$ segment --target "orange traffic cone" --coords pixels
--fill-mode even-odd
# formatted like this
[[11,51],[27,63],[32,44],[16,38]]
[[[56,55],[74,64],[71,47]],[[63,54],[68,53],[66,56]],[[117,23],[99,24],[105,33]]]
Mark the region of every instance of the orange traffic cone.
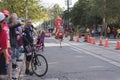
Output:
[[89,37],[89,43],[91,43],[91,37]]
[[88,35],[87,40],[88,44],[90,41],[90,37]]
[[93,38],[91,36],[91,42],[89,43],[93,44]]
[[118,41],[117,40],[116,46],[116,50],[119,50],[120,48],[120,42]]
[[108,47],[109,43],[107,38],[105,42],[105,47]]
[[76,42],[80,42],[80,38],[78,36]]
[[99,46],[103,46],[102,42],[102,38],[100,38],[99,45]]
[[93,40],[93,44],[96,44],[96,40],[94,36]]

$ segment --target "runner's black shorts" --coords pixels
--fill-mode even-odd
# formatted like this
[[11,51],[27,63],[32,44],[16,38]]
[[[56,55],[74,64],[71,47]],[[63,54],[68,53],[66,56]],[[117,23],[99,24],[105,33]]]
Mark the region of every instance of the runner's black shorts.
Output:
[[5,57],[3,53],[0,55],[0,75],[7,75],[7,71],[6,66]]
[[59,37],[59,39],[63,39],[63,37]]

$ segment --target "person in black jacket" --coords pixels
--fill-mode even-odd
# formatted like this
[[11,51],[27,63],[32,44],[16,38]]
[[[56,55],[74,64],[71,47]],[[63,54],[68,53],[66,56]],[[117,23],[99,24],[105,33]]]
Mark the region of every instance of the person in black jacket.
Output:
[[34,28],[32,24],[31,25],[31,20],[28,19],[26,22],[26,24],[23,30],[23,45],[25,53],[26,59],[26,67],[25,74],[30,75],[28,74],[32,74],[31,73],[29,69],[32,56],[31,49],[30,51],[31,47],[31,43],[32,45],[34,41],[33,37],[34,35]]
[[17,40],[16,33],[15,29],[20,26],[24,24],[22,22],[18,22],[16,13],[12,13],[14,14],[11,14],[9,21],[9,24],[8,22],[10,29],[10,44],[12,52],[12,60],[13,66],[12,64],[13,68],[16,68],[18,66],[14,63],[16,63],[16,54]]

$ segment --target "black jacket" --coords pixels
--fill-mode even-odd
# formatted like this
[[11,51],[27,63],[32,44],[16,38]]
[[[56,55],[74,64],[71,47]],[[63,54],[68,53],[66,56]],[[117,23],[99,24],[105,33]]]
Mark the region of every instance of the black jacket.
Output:
[[24,46],[26,46],[33,43],[33,34],[34,30],[33,32],[33,26],[29,26],[31,27],[25,27],[23,30],[23,42]]
[[15,27],[16,28],[20,26],[22,25],[19,23],[15,25],[12,25],[11,23],[9,24],[10,30],[10,43],[11,47],[12,47],[16,48],[17,46],[17,40]]

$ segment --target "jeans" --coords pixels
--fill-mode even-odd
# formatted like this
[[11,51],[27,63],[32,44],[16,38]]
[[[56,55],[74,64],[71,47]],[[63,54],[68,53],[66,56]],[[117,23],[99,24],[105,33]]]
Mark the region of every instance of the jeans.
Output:
[[12,53],[12,62],[15,63],[16,61],[16,48],[15,47],[11,47]]
[[21,46],[17,46],[16,57],[18,59],[19,59],[21,48]]

